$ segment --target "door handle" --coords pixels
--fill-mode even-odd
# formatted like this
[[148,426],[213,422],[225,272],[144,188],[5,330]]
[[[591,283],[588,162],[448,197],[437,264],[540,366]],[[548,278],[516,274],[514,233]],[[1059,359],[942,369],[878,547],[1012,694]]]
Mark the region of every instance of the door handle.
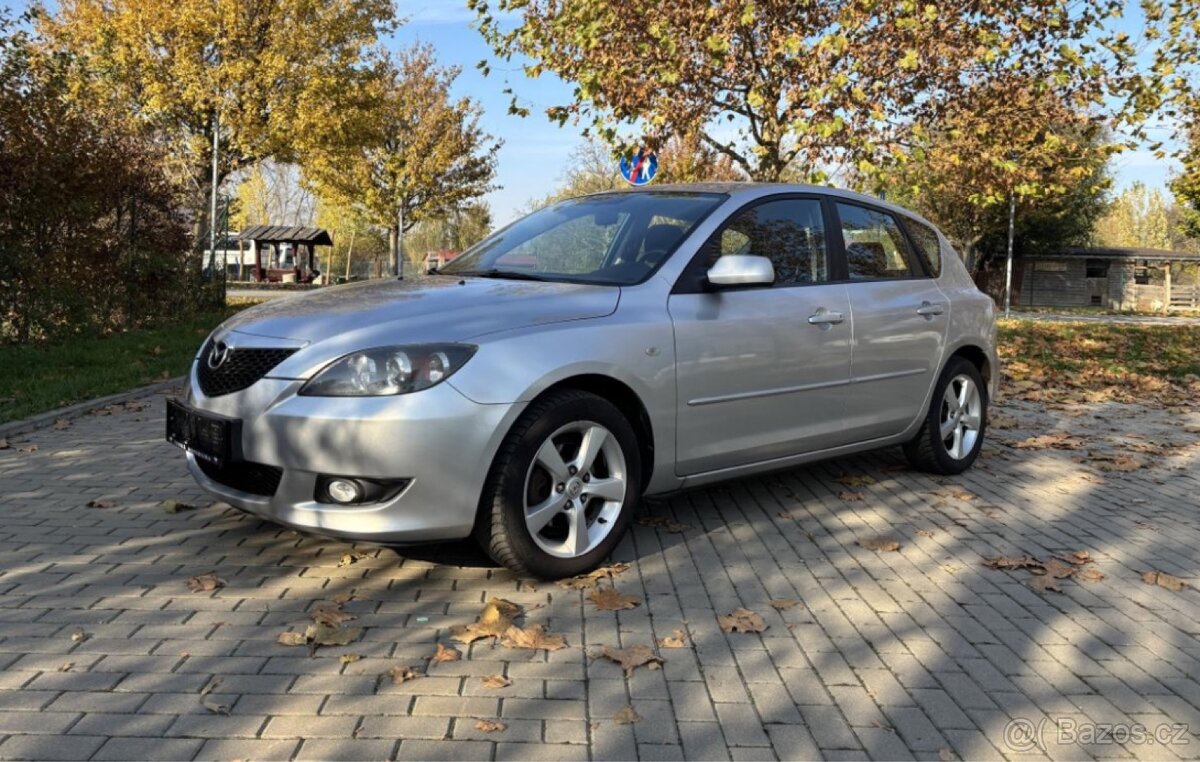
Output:
[[916,311],[918,315],[929,317],[944,314],[944,307],[940,304],[935,304],[928,301],[923,301]]
[[825,310],[824,308],[820,308],[816,313],[808,317],[808,322],[813,325],[822,326],[842,323],[845,319],[843,313]]

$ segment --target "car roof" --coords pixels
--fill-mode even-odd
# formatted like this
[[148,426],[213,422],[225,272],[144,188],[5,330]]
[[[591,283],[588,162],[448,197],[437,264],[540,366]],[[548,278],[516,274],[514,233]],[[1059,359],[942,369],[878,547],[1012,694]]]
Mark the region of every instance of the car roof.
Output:
[[739,204],[770,195],[790,193],[817,193],[873,205],[899,213],[920,221],[936,229],[934,225],[915,211],[895,204],[878,197],[834,187],[795,183],[743,182],[728,181],[722,182],[671,183],[607,191],[591,195],[616,192],[637,193],[717,193],[726,195]]

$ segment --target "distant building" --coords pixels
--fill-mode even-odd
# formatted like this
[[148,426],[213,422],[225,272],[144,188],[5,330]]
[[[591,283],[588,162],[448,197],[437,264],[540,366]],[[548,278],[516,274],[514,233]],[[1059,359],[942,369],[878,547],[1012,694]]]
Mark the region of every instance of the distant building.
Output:
[[[1117,311],[1137,310],[1200,309],[1200,286],[1195,275],[1200,269],[1200,254],[1153,249],[1134,248],[1070,247],[1052,254],[1023,257],[1014,260],[1013,305],[1036,307],[1095,307]],[[1186,271],[1187,278],[1179,277]]]
[[432,269],[442,267],[457,258],[462,252],[446,249],[427,253],[424,260],[425,272],[429,272]]

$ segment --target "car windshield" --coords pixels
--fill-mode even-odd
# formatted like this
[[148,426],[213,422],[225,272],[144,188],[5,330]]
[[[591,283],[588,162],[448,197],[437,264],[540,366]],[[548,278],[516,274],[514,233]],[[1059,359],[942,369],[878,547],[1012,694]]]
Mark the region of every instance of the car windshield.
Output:
[[631,286],[647,278],[701,221],[727,197],[722,194],[670,192],[616,192],[562,201],[528,215],[473,246],[457,259],[438,270],[441,274],[533,280],[547,280]]

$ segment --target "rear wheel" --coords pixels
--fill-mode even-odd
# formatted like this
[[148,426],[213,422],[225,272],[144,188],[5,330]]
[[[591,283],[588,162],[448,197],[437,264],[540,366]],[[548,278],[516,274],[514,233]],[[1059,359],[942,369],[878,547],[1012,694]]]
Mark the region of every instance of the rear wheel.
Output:
[[967,358],[955,357],[947,364],[934,391],[927,417],[916,437],[904,446],[904,451],[910,463],[920,470],[932,473],[951,475],[963,472],[973,464],[981,449],[987,424],[987,388],[977,368]]
[[560,390],[534,403],[515,425],[500,448],[483,493],[480,518],[476,532],[482,546],[498,562],[518,572],[549,578],[572,576],[594,568],[611,552],[627,529],[640,494],[640,462],[636,434],[624,415],[605,399],[581,390]]

